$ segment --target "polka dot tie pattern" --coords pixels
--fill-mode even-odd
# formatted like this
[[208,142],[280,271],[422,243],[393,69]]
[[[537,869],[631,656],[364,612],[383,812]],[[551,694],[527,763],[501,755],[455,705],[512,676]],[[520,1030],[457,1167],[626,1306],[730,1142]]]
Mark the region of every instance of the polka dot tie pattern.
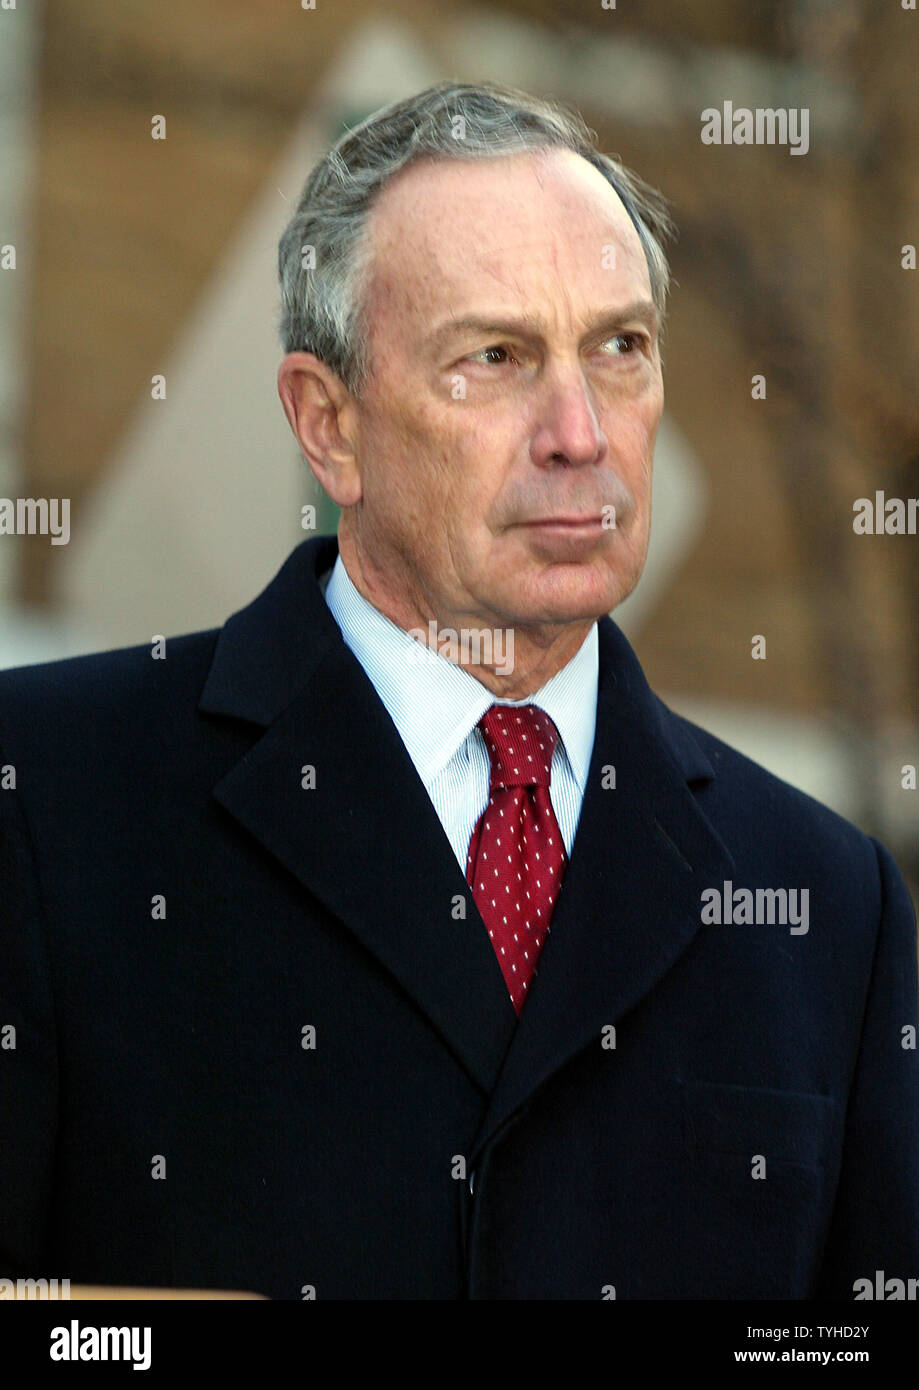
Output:
[[559,733],[550,717],[535,706],[505,706],[493,705],[479,722],[491,763],[489,802],[472,833],[467,860],[466,877],[496,953],[516,1012],[520,1015],[546,936],[568,858],[550,799],[551,763]]

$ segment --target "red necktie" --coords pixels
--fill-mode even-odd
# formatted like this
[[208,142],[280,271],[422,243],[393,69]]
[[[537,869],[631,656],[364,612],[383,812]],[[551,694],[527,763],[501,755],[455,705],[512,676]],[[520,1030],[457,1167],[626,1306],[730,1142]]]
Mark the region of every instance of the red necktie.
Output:
[[551,762],[559,733],[550,717],[535,706],[492,706],[479,722],[491,762],[489,802],[472,833],[468,855],[466,877],[493,944],[516,1012],[520,1014],[548,929],[567,860],[564,844],[550,801]]

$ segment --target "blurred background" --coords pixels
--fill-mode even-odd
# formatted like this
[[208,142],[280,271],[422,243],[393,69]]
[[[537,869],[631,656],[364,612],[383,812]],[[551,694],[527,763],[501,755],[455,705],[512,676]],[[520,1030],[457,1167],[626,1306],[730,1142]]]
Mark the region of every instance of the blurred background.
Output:
[[[502,80],[577,106],[608,150],[666,194],[679,228],[665,354],[666,413],[657,448],[652,551],[637,594],[616,612],[655,687],[669,703],[890,844],[915,893],[919,887],[919,536],[854,534],[853,505],[858,497],[919,497],[919,275],[908,249],[919,241],[918,14],[908,0],[570,0],[491,0],[481,7],[451,0],[194,0],[47,0],[0,11],[0,498],[70,498],[70,542],[55,546],[48,535],[0,534],[0,665],[11,667],[217,625],[261,590],[304,534],[301,508],[316,505],[318,531],[335,530],[335,512],[313,485],[278,403],[276,244],[312,162],[341,130],[381,105],[442,78]],[[707,146],[699,139],[703,109],[736,106],[809,109],[809,152],[794,157],[785,146]],[[754,638],[765,637],[766,659],[752,659]]]

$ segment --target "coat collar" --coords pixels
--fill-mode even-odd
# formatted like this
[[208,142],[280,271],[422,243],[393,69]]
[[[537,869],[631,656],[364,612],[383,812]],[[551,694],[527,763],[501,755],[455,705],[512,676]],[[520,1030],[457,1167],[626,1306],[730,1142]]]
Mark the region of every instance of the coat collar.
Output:
[[[478,1147],[573,1053],[600,1040],[602,1027],[620,1020],[676,962],[699,928],[701,890],[731,875],[729,853],[699,807],[693,788],[710,780],[715,771],[687,726],[654,696],[626,639],[610,617],[599,622],[599,680],[596,736],[579,826],[538,973],[518,1024],[485,928],[439,820],[394,725],[327,608],[318,579],[336,561],[337,539],[330,535],[302,542],[263,593],[224,624],[200,702],[202,714],[247,720],[263,731],[247,754],[214,788],[215,798],[375,955],[426,1016],[490,1100]],[[316,787],[301,788],[302,766],[315,767]]]

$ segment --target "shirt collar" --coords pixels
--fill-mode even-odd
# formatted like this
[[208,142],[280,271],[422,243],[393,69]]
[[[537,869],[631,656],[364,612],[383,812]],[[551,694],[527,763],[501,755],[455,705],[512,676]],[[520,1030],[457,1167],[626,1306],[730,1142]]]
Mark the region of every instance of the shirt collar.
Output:
[[[495,695],[465,669],[415,640],[374,607],[355,587],[339,554],[325,590],[326,601],[346,643],[364,669],[396,727],[426,787],[442,771],[495,700]],[[521,700],[498,702],[511,705],[535,704],[553,719],[581,794],[585,790],[595,734],[598,667],[598,632],[594,622],[575,656],[536,693]]]

